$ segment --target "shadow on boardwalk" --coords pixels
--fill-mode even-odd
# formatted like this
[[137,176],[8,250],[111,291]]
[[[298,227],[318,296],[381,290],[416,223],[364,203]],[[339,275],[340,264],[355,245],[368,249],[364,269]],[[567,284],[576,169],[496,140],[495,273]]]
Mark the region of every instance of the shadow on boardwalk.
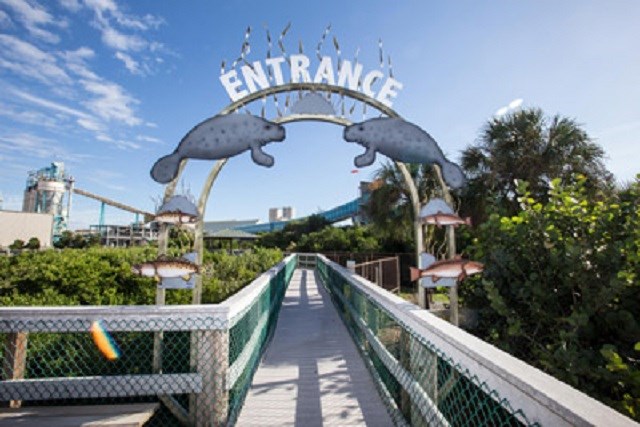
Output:
[[356,347],[336,311],[329,297],[312,270],[298,269],[294,274],[285,297],[274,337],[266,351],[254,379],[238,421],[237,426],[292,426],[340,426],[351,425],[390,426],[392,423]]

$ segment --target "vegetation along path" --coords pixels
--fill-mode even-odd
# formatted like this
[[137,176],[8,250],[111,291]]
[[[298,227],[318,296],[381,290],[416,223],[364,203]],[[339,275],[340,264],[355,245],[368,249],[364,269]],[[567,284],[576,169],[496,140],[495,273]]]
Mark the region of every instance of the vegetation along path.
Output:
[[273,339],[266,351],[255,375],[237,424],[239,426],[292,426],[351,425],[388,426],[392,424],[368,371],[355,345],[338,315],[329,296],[312,270],[298,269],[294,274],[287,290]]

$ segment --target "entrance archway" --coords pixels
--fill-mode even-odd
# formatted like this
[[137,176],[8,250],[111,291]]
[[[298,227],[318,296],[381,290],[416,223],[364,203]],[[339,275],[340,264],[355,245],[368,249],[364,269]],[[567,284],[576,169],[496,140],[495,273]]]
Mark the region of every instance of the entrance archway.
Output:
[[[215,117],[233,114],[255,102],[280,94],[317,94],[324,96],[338,95],[342,100],[349,100],[358,101],[375,110],[382,117],[401,119],[400,115],[388,105],[366,94],[345,87],[323,83],[304,83],[289,83],[256,91],[245,96],[233,102],[226,107]],[[203,225],[207,202],[213,185],[217,177],[229,158],[223,158],[216,161],[205,181],[198,202],[199,215],[195,228],[195,236],[194,249],[197,254],[197,264],[201,266],[203,257]],[[413,226],[415,245],[416,264],[420,265],[420,256],[424,247],[422,226],[420,222],[420,201],[416,185],[406,165],[399,161],[392,159],[401,173],[410,196],[413,213]],[[330,123],[345,127],[354,124],[346,115],[331,114],[311,111],[277,116],[272,122],[278,124],[283,124],[295,122],[314,121]],[[173,196],[178,182],[189,159],[184,158],[180,163],[175,178],[167,184],[164,194],[165,201]],[[158,244],[160,254],[166,254],[168,230],[166,225],[161,225]],[[193,297],[193,304],[200,304],[202,291],[202,277],[197,277]],[[442,187],[445,197],[449,198],[449,190],[443,179],[438,164],[432,164]],[[420,285],[418,297],[421,306],[425,307],[425,290]],[[158,303],[163,302],[164,298],[160,297]]]

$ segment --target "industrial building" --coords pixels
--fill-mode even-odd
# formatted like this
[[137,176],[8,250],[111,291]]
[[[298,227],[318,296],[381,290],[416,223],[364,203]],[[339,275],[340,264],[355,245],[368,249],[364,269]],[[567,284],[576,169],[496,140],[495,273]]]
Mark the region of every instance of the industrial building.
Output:
[[[65,172],[64,162],[53,162],[47,167],[28,173],[23,199],[22,212],[0,211],[0,246],[6,247],[18,239],[26,242],[33,237],[37,237],[41,243],[41,247],[50,247],[67,230],[72,206],[72,197],[74,193],[100,202],[100,211],[98,225],[91,226],[89,230],[82,230],[79,234],[100,234],[103,246],[126,246],[139,245],[152,240],[157,240],[157,227],[145,223],[151,222],[155,214],[132,207],[75,187],[75,180]],[[105,225],[105,205],[107,205],[136,214],[132,225]]]
[[117,247],[139,246],[157,240],[158,236],[158,228],[152,224],[147,225],[140,223],[136,223],[129,225],[91,225],[89,232],[91,234],[99,234],[102,246]]
[[66,175],[63,162],[54,162],[48,167],[29,172],[24,193],[22,211],[32,213],[45,213],[53,216],[53,238],[55,239],[61,235],[63,231],[67,230],[71,203],[71,193],[69,189],[73,182],[73,178]]

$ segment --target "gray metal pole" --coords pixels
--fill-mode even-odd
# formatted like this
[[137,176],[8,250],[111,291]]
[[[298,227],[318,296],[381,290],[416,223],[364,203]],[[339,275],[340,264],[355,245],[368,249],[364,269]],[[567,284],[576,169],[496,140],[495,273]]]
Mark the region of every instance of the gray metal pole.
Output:
[[[416,265],[420,268],[421,254],[424,250],[423,234],[422,227],[420,223],[420,201],[416,185],[405,164],[397,161],[396,164],[403,176],[406,184],[409,191],[413,214],[413,222],[416,260]],[[418,286],[418,305],[422,308],[428,308],[425,289],[421,286]]]
[[[450,322],[456,326],[459,326],[459,307],[457,283],[449,289],[450,310]],[[447,255],[449,259],[453,259],[456,255],[455,230],[453,226],[448,226],[446,235],[447,241]],[[446,203],[453,208],[454,207],[453,200],[448,188],[445,183],[441,173],[440,167],[437,165],[433,165],[434,170],[443,190],[443,195]]]

